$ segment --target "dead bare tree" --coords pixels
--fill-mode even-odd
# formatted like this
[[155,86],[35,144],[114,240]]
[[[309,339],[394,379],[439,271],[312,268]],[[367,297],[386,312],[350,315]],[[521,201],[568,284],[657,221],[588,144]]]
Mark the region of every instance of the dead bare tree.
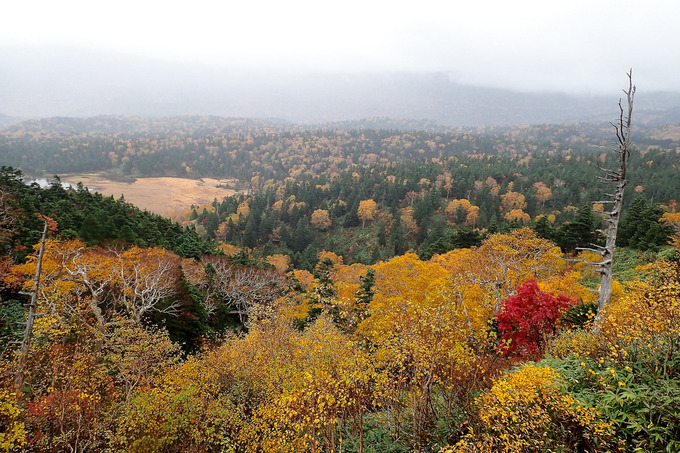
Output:
[[15,388],[20,392],[24,385],[26,363],[30,347],[30,343],[32,339],[34,322],[37,315],[37,301],[41,275],[42,263],[48,231],[48,219],[45,217],[44,227],[41,238],[39,254],[38,254],[36,271],[34,276],[33,289],[31,292],[31,298],[28,306],[29,310],[20,352],[17,371],[15,379]]
[[175,283],[179,269],[179,262],[176,256],[161,249],[139,249],[135,247],[121,254],[115,270],[118,274],[118,279],[120,286],[120,292],[114,298],[115,302],[129,318],[139,325],[145,315],[152,312],[163,313],[176,316],[181,306],[177,300],[166,306],[162,306],[162,302],[171,299],[176,293]]
[[206,306],[210,305],[216,308],[220,300],[230,309],[230,313],[239,316],[239,320],[244,323],[252,317],[253,309],[257,307],[263,307],[273,304],[278,297],[282,284],[280,274],[274,271],[234,265],[222,257],[217,258],[209,258],[205,261],[210,263],[215,271],[215,279],[213,287],[208,291],[210,302],[206,301]]
[[606,232],[600,231],[606,235],[605,247],[594,245],[595,249],[587,248],[582,249],[596,252],[602,257],[601,261],[593,264],[600,275],[600,285],[598,289],[598,305],[594,328],[597,333],[601,328],[603,315],[611,299],[613,274],[612,267],[615,249],[618,224],[622,210],[624,191],[627,181],[627,169],[630,156],[631,138],[631,123],[634,97],[636,89],[632,82],[632,68],[628,73],[629,84],[628,89],[623,91],[626,96],[627,106],[625,110],[620,98],[619,102],[619,120],[611,125],[615,128],[617,140],[618,168],[613,170],[598,166],[605,174],[599,179],[615,187],[614,194],[606,194],[610,199],[594,202],[612,206],[609,210],[597,211],[604,215],[607,228]]

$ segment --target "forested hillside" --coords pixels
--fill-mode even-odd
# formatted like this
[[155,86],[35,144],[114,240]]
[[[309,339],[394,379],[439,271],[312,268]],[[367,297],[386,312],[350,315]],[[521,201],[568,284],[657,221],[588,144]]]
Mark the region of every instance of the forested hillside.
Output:
[[134,245],[145,247],[162,247],[186,257],[196,257],[214,250],[215,244],[200,238],[192,228],[185,228],[163,217],[141,210],[121,199],[116,200],[112,197],[104,197],[80,185],[75,189],[65,189],[58,179],[47,188],[42,190],[37,184],[26,185],[21,171],[5,166],[0,168],[0,191],[5,221],[1,245],[3,253],[14,253],[19,258],[39,240],[43,221],[41,216],[51,217],[58,224],[60,237],[67,239],[78,238],[90,246],[111,244]]
[[[600,214],[607,190],[598,180],[602,167],[616,167],[606,126],[537,126],[508,129],[455,130],[420,124],[420,128],[374,128],[401,123],[387,118],[310,128],[278,122],[200,117],[149,119],[103,117],[24,122],[0,132],[0,151],[14,167],[1,167],[0,189],[0,451],[277,452],[543,452],[678,451],[680,447],[680,236],[678,145],[674,126],[643,130],[631,157],[625,207],[619,228],[612,301],[595,327],[598,256],[582,249],[600,245],[605,225]],[[64,189],[57,178],[47,189],[25,183],[22,171],[36,172],[105,171],[130,178],[152,175],[238,177],[242,193],[189,211],[179,224],[81,186]],[[26,319],[37,311],[32,330]]]
[[[284,185],[262,184],[248,195],[230,197],[207,206],[199,206],[185,216],[188,224],[196,224],[199,232],[210,238],[260,251],[264,255],[283,253],[292,257],[296,266],[311,269],[319,251],[327,250],[343,256],[349,261],[369,264],[401,254],[410,249],[427,258],[454,248],[478,246],[485,233],[531,225],[541,236],[555,241],[566,253],[599,242],[602,220],[589,202],[604,199],[605,190],[599,182],[598,163],[606,166],[614,164],[608,159],[599,160],[599,156],[573,156],[564,152],[542,157],[496,156],[452,157],[445,161],[368,166],[338,173],[334,177],[320,176],[301,182],[289,181]],[[633,180],[640,178],[629,199],[635,200],[623,218],[620,242],[645,250],[658,248],[666,244],[671,230],[658,222],[665,209],[649,200],[662,201],[673,206],[680,189],[677,154],[656,150],[632,160]],[[596,204],[595,210],[602,210],[602,204]]]
[[[344,256],[347,261],[368,264],[412,250],[425,257],[461,246],[477,245],[484,235],[471,229],[497,231],[521,225],[532,226],[544,237],[556,241],[565,252],[597,241],[601,220],[589,210],[603,195],[599,167],[615,166],[615,157],[607,152],[612,142],[610,125],[542,126],[453,130],[432,124],[377,118],[313,128],[282,122],[211,117],[181,117],[158,119],[99,117],[86,119],[59,118],[24,122],[2,131],[0,148],[14,165],[35,173],[57,174],[66,171],[105,171],[122,177],[166,176],[236,178],[245,195],[200,206],[185,216],[204,237],[260,251],[263,256],[279,253],[290,255],[296,265],[310,270],[319,251],[328,250]],[[650,206],[637,205],[637,209],[650,209],[646,218],[654,224],[661,212],[654,204],[670,204],[680,193],[678,173],[678,131],[671,125],[644,128],[636,141],[639,151],[632,155],[629,187]],[[647,229],[649,237],[640,240],[642,248],[663,246],[668,230],[640,225],[629,227]],[[628,196],[626,206],[635,198]]]
[[[290,178],[299,180],[321,175],[332,176],[338,172],[367,165],[412,162],[446,161],[451,158],[474,158],[501,156],[517,160],[564,155],[579,156],[585,153],[591,161],[611,147],[613,142],[610,125],[543,126],[457,130],[433,127],[429,131],[408,130],[423,123],[377,119],[312,128],[283,122],[212,117],[178,117],[158,119],[143,119],[124,117],[95,117],[86,119],[60,118],[26,121],[0,131],[0,152],[6,165],[21,169],[32,176],[85,172],[106,171],[126,177],[169,176],[239,178],[247,186],[254,176],[258,185],[269,181],[278,183]],[[677,131],[657,126],[640,131],[635,143],[642,152],[654,149],[677,151],[680,141]],[[393,129],[379,129],[390,125]]]

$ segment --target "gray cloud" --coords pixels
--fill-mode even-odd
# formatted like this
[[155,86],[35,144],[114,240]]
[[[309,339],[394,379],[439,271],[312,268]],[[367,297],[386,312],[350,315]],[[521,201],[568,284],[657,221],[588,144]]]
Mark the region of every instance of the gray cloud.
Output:
[[218,66],[283,71],[290,73],[313,72],[367,73],[385,71],[444,72],[460,83],[528,91],[563,91],[582,94],[617,93],[627,70],[634,67],[636,82],[642,89],[680,91],[680,41],[676,35],[676,21],[680,14],[680,4],[673,0],[621,1],[586,1],[484,0],[473,2],[442,0],[401,1],[373,0],[318,1],[306,0],[255,0],[247,2],[131,0],[109,2],[36,0],[31,2],[12,2],[0,22],[0,44],[64,44]]

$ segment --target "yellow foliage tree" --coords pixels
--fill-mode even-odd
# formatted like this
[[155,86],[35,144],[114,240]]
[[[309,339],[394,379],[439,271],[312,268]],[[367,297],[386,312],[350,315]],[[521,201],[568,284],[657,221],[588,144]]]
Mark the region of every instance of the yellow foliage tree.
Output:
[[418,227],[416,222],[413,216],[413,207],[406,207],[401,209],[401,222],[407,230],[408,232],[413,233],[417,232]]
[[539,203],[542,208],[545,204],[545,202],[552,198],[553,194],[550,188],[545,186],[542,186],[537,188],[536,195],[536,199],[538,203]]
[[[382,394],[381,404],[395,417],[399,418],[404,405],[409,408],[413,430],[412,445],[421,447],[425,444],[426,428],[432,416],[432,390],[436,385],[448,389],[453,376],[472,361],[472,352],[469,346],[469,327],[464,312],[456,301],[451,298],[451,285],[444,268],[435,261],[423,262],[414,254],[406,254],[375,266],[375,294],[369,308],[370,316],[360,324],[358,331],[359,337],[368,339],[378,348],[375,360],[388,376]],[[395,419],[394,426],[398,426],[399,421]]]
[[178,345],[170,340],[167,333],[161,330],[134,325],[122,326],[116,330],[107,344],[107,360],[116,371],[114,379],[120,382],[125,391],[125,398],[129,399],[133,391],[138,388],[147,388],[174,365],[179,362],[181,351]]
[[[141,323],[143,317],[152,312],[172,313],[176,308],[176,304],[161,305],[165,300],[175,294],[175,285],[179,275],[179,256],[160,248],[145,249],[133,247],[121,253],[114,250],[106,250],[99,248],[90,248],[78,240],[62,241],[51,239],[47,241],[43,262],[43,276],[40,291],[39,304],[57,318],[73,316],[93,319],[101,335],[105,335],[107,330],[116,324],[128,322]],[[14,272],[30,276],[35,270],[35,259],[31,258],[26,264],[15,266]]]
[[374,380],[373,369],[365,353],[335,327],[331,321],[322,316],[303,333],[295,329],[283,318],[275,317],[254,325],[246,337],[228,337],[223,345],[213,351],[186,360],[167,372],[157,384],[137,392],[128,405],[117,432],[117,448],[127,451],[208,451],[218,446],[223,451],[260,452],[339,451],[343,435],[341,427],[348,422],[355,424],[358,431],[362,430],[363,414],[371,404],[371,387]]
[[287,272],[290,267],[292,263],[290,256],[281,254],[275,254],[267,257],[266,261],[270,264],[275,267],[277,271],[283,273]]
[[665,224],[673,227],[677,231],[675,232],[680,232],[680,212],[674,212],[676,213],[669,212],[665,212],[661,218],[660,221]]
[[501,195],[501,209],[505,211],[510,211],[514,209],[522,210],[526,208],[527,204],[525,201],[525,196],[517,192],[510,191],[505,194]]
[[446,207],[445,211],[449,216],[453,216],[457,214],[458,210],[461,209],[465,212],[469,210],[472,205],[467,199],[455,199],[450,201]]
[[338,268],[336,267],[343,264],[343,257],[333,252],[323,250],[318,253],[317,257],[319,261],[323,261],[327,258],[331,260],[333,264],[333,269]]
[[255,418],[260,430],[256,437],[263,451],[293,452],[306,451],[314,452],[329,451],[338,451],[342,438],[340,428],[344,420],[351,420],[359,431],[363,429],[363,414],[371,403],[371,384],[374,379],[372,367],[368,358],[352,341],[341,333],[330,320],[322,316],[311,327],[301,334],[294,335],[285,362],[279,360],[269,365],[279,382],[277,396],[258,408]]
[[250,208],[247,200],[245,201],[244,201],[238,205],[236,215],[244,219],[248,217],[250,213]]
[[523,224],[527,224],[531,221],[531,217],[521,209],[512,209],[504,215],[504,219],[510,222],[514,220],[520,220]]
[[456,249],[441,255],[437,255],[431,259],[442,266],[447,272],[450,283],[449,295],[452,303],[456,304],[457,309],[463,314],[470,338],[474,338],[478,341],[482,341],[485,335],[488,320],[494,316],[496,306],[494,296],[490,289],[484,286],[474,271],[478,257],[478,251],[470,249]]
[[627,285],[627,290],[617,298],[615,291],[609,307],[604,314],[602,328],[600,334],[612,344],[624,345],[634,341],[641,341],[646,342],[661,335],[680,336],[680,269],[680,265],[676,262],[662,261],[639,270],[640,275]]
[[377,203],[371,199],[360,201],[357,213],[358,218],[362,221],[362,227],[364,227],[367,220],[373,220],[375,213],[377,209]]
[[477,223],[479,216],[480,208],[477,206],[471,206],[466,215],[466,221],[467,225],[472,226],[474,227]]
[[335,283],[337,291],[336,297],[340,318],[343,324],[343,327],[349,330],[353,330],[357,325],[359,321],[358,314],[359,307],[357,305],[356,295],[361,283],[361,277],[365,275],[369,267],[359,263],[355,263],[351,265],[336,265],[331,274],[332,279]]
[[[88,311],[95,321],[100,335],[104,335],[109,321],[104,314],[101,304],[106,291],[117,280],[116,261],[113,253],[107,253],[100,249],[91,249],[79,240],[61,241],[54,239],[47,239],[45,246],[45,252],[42,263],[42,282],[39,288],[38,304],[41,310],[48,310],[53,317],[60,318],[67,316],[84,316]],[[37,256],[30,256],[26,264],[14,266],[12,271],[18,274],[29,276],[34,273],[37,265]],[[27,281],[24,289],[31,291],[33,282]]]
[[566,263],[561,258],[561,251],[556,245],[548,240],[540,238],[530,229],[526,227],[514,230],[507,234],[499,233],[489,236],[475,252],[475,259],[468,261],[468,274],[473,281],[488,288],[496,301],[496,311],[498,310],[500,301],[512,294],[515,288],[525,281],[533,278],[539,281],[551,275],[560,275],[566,268]]
[[310,221],[311,225],[315,228],[321,231],[325,231],[330,227],[332,223],[329,214],[327,210],[317,209],[312,213]]
[[369,319],[365,321],[362,330],[374,341],[379,342],[382,337],[390,335],[393,330],[403,322],[395,314],[406,311],[411,307],[417,305],[437,306],[445,303],[448,284],[444,271],[437,263],[420,261],[414,253],[408,253],[381,264],[374,266],[376,272],[375,283],[375,295],[370,308],[373,313]]

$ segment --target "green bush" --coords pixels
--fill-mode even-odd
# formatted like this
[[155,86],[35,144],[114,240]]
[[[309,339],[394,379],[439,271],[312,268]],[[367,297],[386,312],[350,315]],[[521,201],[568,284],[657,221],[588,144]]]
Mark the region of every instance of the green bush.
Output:
[[669,335],[657,337],[646,343],[634,343],[621,349],[613,350],[609,356],[596,359],[573,355],[562,360],[546,359],[563,377],[567,392],[583,404],[596,409],[605,419],[612,421],[613,437],[619,440],[622,451],[667,452],[680,452],[680,340]]

